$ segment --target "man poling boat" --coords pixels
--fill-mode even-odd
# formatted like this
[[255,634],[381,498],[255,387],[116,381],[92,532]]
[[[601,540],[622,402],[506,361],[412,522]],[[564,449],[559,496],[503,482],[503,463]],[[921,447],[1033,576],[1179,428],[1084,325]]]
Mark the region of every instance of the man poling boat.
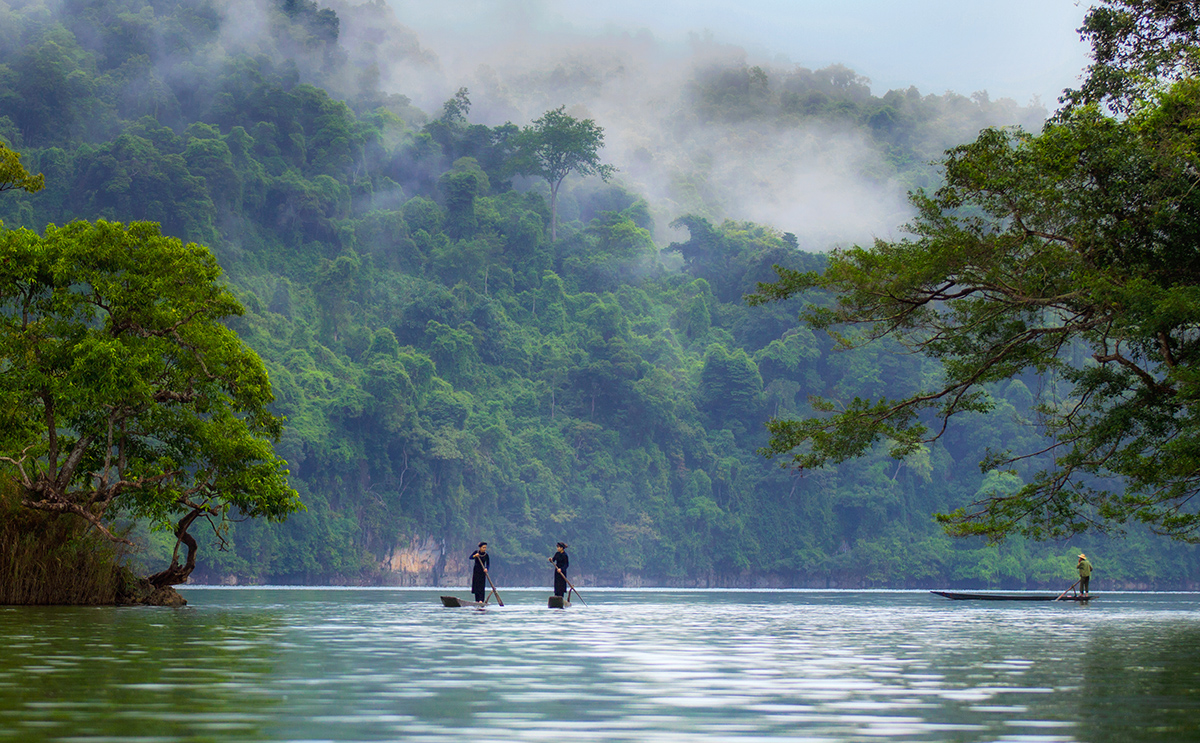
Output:
[[486,603],[487,599],[486,592],[489,585],[500,606],[504,605],[493,583],[488,569],[490,565],[490,556],[488,555],[486,542],[480,542],[477,548],[470,557],[473,563],[472,585],[471,589],[477,603]]
[[582,598],[566,576],[566,572],[569,565],[569,558],[566,552],[568,545],[561,541],[556,543],[556,552],[548,560],[555,565],[554,584],[554,594],[547,603],[550,608],[565,608],[570,605],[569,592],[574,592],[577,598],[586,605]]
[[1077,568],[1081,579],[1073,584],[1060,594],[1015,593],[1011,594],[960,592],[941,591],[933,590],[931,593],[955,600],[1016,601],[1072,601],[1082,604],[1090,601],[1092,597],[1088,588],[1088,580],[1092,571],[1092,566],[1084,554],[1079,553]]
[[473,607],[481,608],[485,607],[489,598],[486,593],[489,585],[491,592],[495,597],[499,606],[504,606],[489,572],[490,562],[490,556],[487,550],[487,542],[480,542],[477,548],[468,558],[472,563],[472,577],[471,586],[474,602],[467,602],[452,596],[440,596],[442,604],[447,607]]
[[1080,579],[1078,584],[1080,587],[1080,592],[1085,595],[1090,595],[1089,586],[1090,578],[1093,568],[1085,554],[1081,553],[1078,556],[1077,569]]
[[548,559],[555,567],[555,573],[553,577],[554,595],[561,598],[567,593],[568,588],[566,578],[566,571],[569,566],[569,558],[566,552],[567,546],[564,542],[558,541],[556,547],[556,552]]

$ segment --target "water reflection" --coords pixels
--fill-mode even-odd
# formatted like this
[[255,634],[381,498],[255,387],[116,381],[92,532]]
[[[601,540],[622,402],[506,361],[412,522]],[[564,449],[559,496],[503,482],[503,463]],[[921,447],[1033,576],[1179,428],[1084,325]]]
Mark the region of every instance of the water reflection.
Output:
[[1088,636],[1084,642],[1072,644],[1077,653],[1075,662],[1082,665],[1083,678],[1079,696],[1082,737],[1098,743],[1125,741],[1165,741],[1200,740],[1200,629],[1191,616],[1164,617],[1143,615],[1118,627],[1104,627]]
[[1091,606],[970,606],[915,592],[850,593],[592,592],[587,609],[547,610],[544,592],[507,591],[504,609],[444,609],[430,590],[190,590],[186,610],[0,608],[0,740],[343,741],[443,741],[468,737],[489,741],[726,741],[730,739],[836,741],[1049,741],[1200,740],[1195,718],[1200,692],[1200,621],[1191,596],[1114,597]]
[[0,740],[148,740],[201,741],[261,739],[276,700],[258,682],[273,673],[279,625],[269,614],[234,615],[144,608],[0,607]]

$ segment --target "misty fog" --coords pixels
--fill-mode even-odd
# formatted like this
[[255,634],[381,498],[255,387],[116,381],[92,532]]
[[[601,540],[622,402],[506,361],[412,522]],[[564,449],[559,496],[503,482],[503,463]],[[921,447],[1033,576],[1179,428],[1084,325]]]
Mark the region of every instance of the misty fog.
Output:
[[[907,89],[882,96],[873,94],[867,79],[841,64],[813,69],[779,55],[742,49],[703,29],[678,42],[659,38],[647,29],[600,28],[579,30],[552,20],[554,5],[543,0],[513,0],[493,5],[462,1],[435,5],[399,0],[332,0],[316,4],[337,14],[332,27],[296,32],[274,28],[268,0],[217,0],[219,30],[213,43],[194,43],[186,60],[162,38],[153,59],[171,69],[132,79],[147,87],[160,80],[186,81],[217,73],[232,54],[264,55],[276,62],[294,62],[300,78],[351,102],[360,113],[385,104],[405,120],[410,133],[419,131],[461,87],[469,90],[471,123],[526,125],[549,109],[565,106],[572,116],[593,118],[606,132],[605,160],[618,168],[616,183],[648,199],[660,245],[681,237],[667,226],[689,212],[714,220],[751,220],[797,235],[802,249],[820,252],[834,246],[897,237],[911,213],[906,193],[916,187],[936,187],[936,162],[946,148],[972,140],[982,126],[1014,124],[1037,130],[1047,113],[1043,107],[987,98],[985,79],[970,96]],[[898,165],[885,140],[861,121],[836,115],[839,100],[885,104],[888,96],[921,103],[920,118],[908,114],[903,144],[909,161]],[[60,0],[29,0],[12,6],[45,8],[48,23],[63,10]],[[408,15],[432,28],[423,32],[406,23]],[[0,27],[0,45],[19,46],[19,40],[5,38]],[[833,103],[824,107],[810,105],[812,97]],[[536,182],[517,182],[520,187],[540,187]],[[133,90],[126,95],[139,96],[153,91]]]
[[[768,73],[767,98],[791,74],[812,72],[799,65],[757,58],[707,32],[693,34],[686,44],[670,44],[644,29],[632,32],[608,28],[581,35],[539,22],[540,3],[508,3],[507,23],[489,26],[464,16],[461,36],[423,35],[405,25],[406,2],[330,3],[341,19],[340,43],[355,68],[367,71],[385,92],[404,95],[433,116],[461,86],[469,89],[472,123],[525,125],[549,109],[565,104],[570,115],[593,118],[606,132],[605,158],[619,169],[617,181],[649,199],[661,240],[671,237],[665,225],[684,213],[698,213],[713,219],[754,220],[797,235],[804,250],[824,250],[835,245],[894,238],[911,213],[905,193],[912,184],[899,182],[886,165],[880,147],[859,128],[767,115],[754,120],[721,120],[697,111],[696,86],[708,74],[756,67]],[[1039,106],[1023,108],[1010,100],[972,111],[945,125],[946,138],[926,148],[931,162],[945,149],[971,139],[981,126],[1019,124],[1036,130],[1047,112]],[[869,94],[864,77],[847,82]],[[471,5],[458,3],[445,6],[447,15]],[[433,12],[427,4],[420,11],[426,18]]]

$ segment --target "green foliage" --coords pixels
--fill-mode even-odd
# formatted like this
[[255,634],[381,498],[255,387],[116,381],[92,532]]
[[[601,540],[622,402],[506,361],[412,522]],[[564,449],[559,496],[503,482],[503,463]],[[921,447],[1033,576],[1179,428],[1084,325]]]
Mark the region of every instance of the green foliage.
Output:
[[697,389],[698,407],[709,414],[717,424],[744,426],[739,421],[760,419],[763,383],[757,367],[742,349],[736,349],[731,355],[721,344],[712,344],[706,351]]
[[1074,109],[1036,135],[992,129],[946,155],[946,183],[933,197],[919,192],[912,199],[920,214],[910,228],[914,239],[836,252],[823,275],[779,268],[780,282],[764,286],[756,301],[787,297],[817,286],[837,292],[835,307],[810,306],[806,319],[816,327],[862,326],[864,340],[888,338],[941,363],[941,376],[904,398],[856,398],[837,412],[830,402],[818,406],[827,415],[772,424],[771,454],[784,454],[804,444],[793,460],[807,468],[862,455],[879,440],[891,440],[893,455],[903,456],[947,431],[929,421],[997,409],[986,387],[1032,371],[1052,382],[1033,407],[1054,444],[1032,441],[1027,449],[997,449],[984,458],[983,470],[1041,459],[1017,492],[989,489],[974,508],[959,508],[941,519],[956,533],[1001,537],[1014,532],[1061,539],[1093,527],[1105,529],[1135,521],[1180,539],[1194,539],[1200,517],[1192,507],[1197,462],[1194,374],[1196,307],[1196,239],[1200,209],[1193,186],[1197,150],[1195,112],[1200,106],[1200,86],[1189,78],[1129,119],[1106,118],[1094,107]]
[[0,192],[16,189],[20,189],[32,194],[44,188],[44,177],[41,173],[33,177],[20,163],[20,155],[0,143]]
[[1104,102],[1115,111],[1128,113],[1153,93],[1162,82],[1172,82],[1195,76],[1200,57],[1200,9],[1188,2],[1153,2],[1149,0],[1105,0],[1089,9],[1079,32],[1092,48],[1092,61],[1081,89],[1068,92],[1064,99],[1073,106]]
[[158,528],[176,530],[176,520],[194,511],[222,517],[229,508],[246,515],[280,519],[300,508],[270,441],[279,436],[281,421],[267,410],[272,392],[260,360],[220,320],[242,309],[217,282],[220,270],[208,249],[162,236],[155,225],[137,222],[129,226],[101,221],[47,227],[43,237],[24,229],[0,233],[0,396],[12,421],[0,435],[1,461],[21,486],[24,507],[79,516],[107,536],[114,513],[151,521]]
[[557,240],[557,203],[560,187],[567,176],[573,172],[581,176],[596,175],[606,182],[615,172],[615,166],[600,163],[600,153],[604,140],[603,129],[591,119],[577,119],[565,113],[565,105],[545,113],[522,130],[517,140],[516,171],[545,179],[550,186],[551,200],[551,241]]
[[[14,28],[0,47],[0,132],[47,181],[39,193],[12,190],[0,204],[6,224],[32,228],[79,219],[154,220],[163,226],[145,266],[207,266],[175,294],[180,302],[204,285],[229,309],[222,359],[255,349],[240,368],[257,398],[255,411],[183,425],[184,413],[155,414],[156,429],[204,433],[203,443],[187,450],[182,435],[143,442],[139,456],[168,450],[176,463],[209,451],[225,466],[248,457],[267,470],[286,459],[290,483],[308,507],[282,523],[257,519],[192,530],[208,549],[195,577],[253,582],[365,582],[393,579],[385,569],[408,544],[442,543],[446,557],[431,566],[432,576],[454,576],[469,546],[487,538],[505,582],[542,580],[549,546],[563,538],[589,581],[687,584],[918,585],[947,582],[1061,586],[1074,562],[1063,545],[952,543],[929,517],[1032,480],[1038,459],[982,474],[977,464],[993,450],[1044,447],[1045,439],[1019,421],[1067,382],[1032,371],[986,383],[970,418],[954,417],[938,441],[869,444],[862,458],[802,476],[762,461],[768,415],[814,416],[814,397],[848,394],[866,404],[921,388],[941,373],[934,359],[900,355],[894,343],[835,353],[837,340],[794,325],[802,301],[830,309],[834,299],[821,292],[752,308],[742,300],[779,265],[799,273],[824,270],[828,257],[801,251],[796,236],[767,226],[723,220],[703,162],[681,164],[672,174],[672,214],[619,184],[563,176],[612,173],[598,160],[603,130],[554,108],[528,128],[474,124],[466,88],[430,116],[380,89],[395,61],[421,64],[421,52],[380,3],[338,7],[337,15],[308,1],[264,5],[270,33],[239,47],[219,33],[221,14],[207,2],[71,2],[61,25],[48,24],[29,4],[9,13]],[[747,139],[818,123],[856,131],[887,153],[875,178],[932,184],[926,161],[990,123],[1041,116],[1010,102],[896,90],[875,98],[853,71],[753,68],[735,63],[697,72],[680,114]],[[1179,586],[1196,566],[1195,554],[1134,530],[1125,542],[1081,541],[1105,578]],[[40,426],[8,396],[0,403],[0,430],[15,444]],[[150,356],[134,347],[110,346],[109,391]],[[655,242],[655,220],[666,216],[690,234],[661,252]],[[220,428],[257,420],[275,448],[240,446],[245,431]],[[341,33],[367,25],[378,43],[341,47]],[[172,238],[209,243],[224,272],[218,279],[214,264]],[[294,503],[294,495],[268,487],[268,509]],[[520,172],[547,179],[549,187],[513,188]],[[90,423],[79,405],[76,428],[60,430],[68,444]],[[1189,108],[1180,104],[1169,114],[1183,131]],[[11,233],[32,246],[45,240],[28,230]],[[160,533],[156,549],[170,553],[176,538]],[[1115,165],[1136,149],[1116,149],[1107,160]],[[366,58],[374,49],[389,56],[387,66]],[[889,459],[887,447],[902,446],[903,460]],[[126,510],[154,515],[140,500]],[[71,375],[108,368],[81,364]]]
[[690,234],[687,243],[673,243],[663,252],[680,254],[684,262],[684,271],[707,282],[721,301],[734,302],[754,290],[757,284],[773,277],[773,266],[777,265],[800,271],[800,266],[813,261],[814,257],[798,252],[794,235],[782,234],[772,228],[745,222],[726,221],[716,228],[705,218],[695,215],[685,215],[672,222],[672,227],[685,227]]

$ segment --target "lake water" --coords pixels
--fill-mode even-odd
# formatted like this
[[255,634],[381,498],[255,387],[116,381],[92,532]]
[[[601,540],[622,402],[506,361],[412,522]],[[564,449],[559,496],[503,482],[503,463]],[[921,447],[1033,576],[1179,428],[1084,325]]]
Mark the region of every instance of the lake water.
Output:
[[584,599],[565,611],[545,609],[546,590],[503,590],[504,608],[444,609],[436,597],[448,589],[185,589],[187,608],[0,607],[0,741],[827,741],[1200,741],[1200,597],[1195,594],[1099,594],[1093,605],[955,602],[925,592],[584,590]]

